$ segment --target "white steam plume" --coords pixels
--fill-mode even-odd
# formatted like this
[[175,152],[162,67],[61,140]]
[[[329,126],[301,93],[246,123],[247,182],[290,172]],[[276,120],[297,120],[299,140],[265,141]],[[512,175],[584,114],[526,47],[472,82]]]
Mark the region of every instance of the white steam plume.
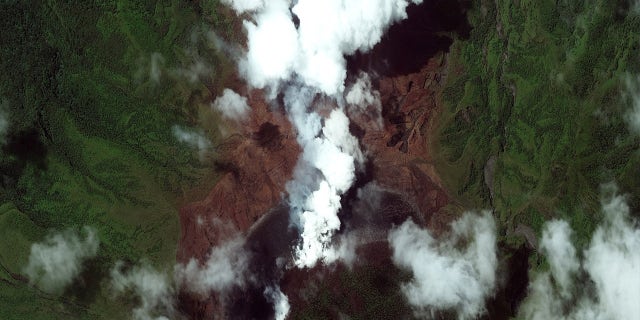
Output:
[[240,95],[230,89],[224,89],[223,95],[219,97],[214,101],[213,106],[215,109],[221,112],[223,116],[229,119],[237,121],[241,121],[246,119],[248,115],[250,109],[247,102],[247,98]]
[[434,239],[427,230],[422,229],[410,220],[390,232],[388,239],[393,251],[393,260],[395,264],[412,272],[414,280],[402,286],[402,290],[409,302],[415,309],[417,314],[427,316],[438,310],[456,310],[459,319],[468,319],[475,318],[484,311],[484,301],[494,291],[497,265],[496,248],[496,228],[494,220],[490,212],[485,212],[481,215],[467,213],[460,220],[453,222],[451,235],[442,239]]
[[[303,149],[303,154],[294,172],[294,179],[287,186],[291,204],[293,221],[301,228],[301,243],[295,254],[295,264],[299,267],[312,267],[319,261],[327,262],[334,249],[330,245],[333,234],[341,227],[338,215],[341,197],[354,183],[356,166],[364,161],[358,142],[349,132],[349,121],[341,107],[335,110],[326,119],[314,110],[315,95],[322,94],[335,98],[338,105],[344,105],[344,83],[346,76],[346,55],[369,50],[378,42],[389,25],[406,17],[406,8],[410,2],[418,3],[422,0],[348,0],[300,0],[293,2],[288,0],[248,1],[226,0],[239,13],[250,11],[253,19],[244,21],[248,42],[248,50],[245,57],[239,60],[239,70],[252,87],[270,89],[270,97],[274,98],[280,90],[284,93],[284,101],[288,116],[297,131],[297,140]],[[299,18],[299,27],[294,26],[292,13]]]
[[200,265],[196,260],[192,259],[185,265],[178,265],[175,269],[175,276],[178,282],[186,288],[191,291],[205,294],[211,291],[222,293],[235,286],[242,286],[246,281],[249,258],[244,249],[244,239],[240,237],[236,237],[212,249],[204,265]]
[[94,229],[85,226],[84,230],[85,236],[82,240],[75,232],[68,231],[50,236],[40,243],[36,243],[32,245],[30,254],[28,264],[23,271],[28,277],[31,283],[36,285],[46,292],[55,293],[59,293],[72,283],[77,276],[81,273],[83,262],[95,256],[97,253],[99,245],[99,241]]
[[139,298],[139,305],[133,311],[133,318],[136,320],[168,320],[175,313],[174,308],[174,290],[165,274],[159,272],[148,266],[135,266],[130,269],[125,271],[122,263],[117,263],[111,272],[111,281],[113,289],[117,294],[122,294],[130,290]]
[[[640,231],[629,218],[630,210],[624,197],[616,194],[616,188],[608,184],[605,188],[610,195],[603,197],[602,206],[605,219],[595,232],[588,247],[583,253],[583,260],[571,254],[573,246],[570,241],[572,231],[568,226],[559,228],[557,222],[552,222],[545,226],[543,237],[556,240],[547,241],[546,255],[551,267],[550,271],[539,273],[530,285],[529,294],[520,311],[521,318],[537,320],[573,319],[577,320],[588,319],[618,320],[637,319],[640,312]],[[577,276],[587,276],[592,282],[592,291],[585,285],[591,282],[580,280],[581,288],[576,287]]]

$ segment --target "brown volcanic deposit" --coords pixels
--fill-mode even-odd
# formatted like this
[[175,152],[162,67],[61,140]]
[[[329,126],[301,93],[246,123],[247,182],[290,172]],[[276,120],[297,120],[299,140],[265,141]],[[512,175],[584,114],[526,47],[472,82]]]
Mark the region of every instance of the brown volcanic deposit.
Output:
[[[398,287],[406,276],[392,264],[385,233],[392,225],[401,223],[410,217],[437,234],[446,229],[452,217],[446,216],[441,209],[449,202],[449,197],[434,167],[429,142],[433,120],[439,108],[439,96],[446,77],[447,55],[438,52],[447,52],[452,40],[442,32],[449,32],[464,36],[468,33],[465,11],[458,2],[434,1],[408,8],[408,19],[391,27],[384,39],[369,53],[348,57],[349,79],[353,80],[362,69],[372,76],[373,89],[380,91],[381,121],[371,116],[371,107],[366,113],[350,107],[345,108],[351,120],[350,132],[359,139],[368,160],[367,166],[359,173],[353,189],[342,197],[344,227],[339,233],[374,234],[357,248],[358,262],[350,271],[341,265],[308,269],[275,267],[278,257],[288,257],[296,233],[288,228],[285,183],[290,180],[301,151],[292,128],[281,109],[273,109],[265,102],[261,91],[246,92],[239,83],[231,88],[247,97],[252,110],[250,119],[230,131],[235,132],[224,145],[218,167],[225,174],[204,200],[185,206],[180,212],[182,235],[177,256],[179,263],[194,258],[204,261],[212,247],[229,235],[220,231],[219,222],[232,225],[247,238],[247,249],[252,257],[250,270],[257,283],[233,290],[224,306],[213,296],[198,296],[186,293],[180,295],[180,309],[192,319],[210,319],[214,317],[245,319],[264,318],[272,315],[271,304],[263,298],[265,285],[278,284],[289,299],[293,318],[304,310],[321,308],[322,318],[339,318],[338,305],[346,304],[344,311],[366,316],[366,302],[362,290],[375,291],[381,297],[392,300],[386,316],[397,317],[408,316],[410,312],[402,302]],[[371,195],[380,204],[365,209],[367,200],[359,200],[355,189],[373,185]],[[314,297],[325,289],[331,292],[332,305],[316,306]]]
[[448,198],[434,167],[427,141],[431,126],[431,120],[437,108],[437,94],[444,80],[445,61],[444,57],[432,58],[416,73],[392,77],[382,78],[379,82],[379,89],[383,108],[384,128],[376,130],[376,126],[370,123],[362,140],[374,167],[373,179],[383,188],[396,191],[405,196],[408,202],[415,205],[424,220],[415,222],[422,223],[431,223],[433,214],[448,203]]
[[277,111],[273,112],[264,100],[260,91],[252,91],[248,98],[248,102],[252,109],[250,119],[238,126],[238,132],[229,137],[222,147],[222,155],[216,164],[218,170],[224,172],[224,175],[204,200],[186,206],[180,210],[181,230],[182,234],[179,245],[178,261],[185,262],[194,257],[204,259],[212,246],[216,245],[220,240],[219,223],[230,224],[240,232],[245,232],[265,213],[281,201],[283,197],[285,183],[290,180],[300,151],[290,124],[283,114]]
[[[228,139],[217,169],[226,171],[223,177],[204,200],[185,206],[180,212],[182,231],[178,254],[178,262],[186,262],[193,257],[205,261],[209,250],[230,234],[221,231],[219,223],[230,224],[238,231],[246,234],[253,224],[284,199],[286,182],[290,180],[300,152],[292,127],[280,110],[272,110],[258,90],[249,94],[249,103],[252,109],[250,120],[240,125],[237,133]],[[378,87],[381,96],[383,121],[382,127],[374,120],[352,113],[353,123],[372,167],[370,179],[384,189],[394,193],[398,199],[389,204],[401,211],[396,224],[412,215],[417,222],[441,229],[448,219],[439,219],[435,213],[447,203],[448,198],[430,160],[430,153],[427,143],[431,118],[437,108],[437,91],[443,81],[444,58],[438,57],[431,60],[416,73],[380,79]],[[195,320],[224,314],[216,300],[209,297],[200,297],[183,293],[181,297],[181,308]],[[297,296],[295,289],[298,283],[305,283],[314,277],[312,270],[292,270],[283,279],[283,290],[291,296],[292,305],[304,304]],[[381,239],[358,250],[374,263],[388,265],[390,261],[386,242]],[[335,274],[328,278],[336,282],[340,278]],[[373,254],[366,248],[377,248],[374,252],[386,254]],[[357,300],[357,293],[351,293],[349,297]]]

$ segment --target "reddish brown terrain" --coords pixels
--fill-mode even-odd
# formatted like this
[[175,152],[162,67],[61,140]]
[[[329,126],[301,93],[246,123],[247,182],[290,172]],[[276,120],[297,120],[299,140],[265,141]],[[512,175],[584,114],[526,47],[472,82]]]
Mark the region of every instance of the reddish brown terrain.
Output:
[[218,170],[224,172],[223,176],[204,200],[183,207],[180,211],[182,234],[179,245],[178,258],[180,262],[188,261],[191,257],[204,258],[210,248],[220,241],[218,231],[220,222],[231,225],[241,232],[245,232],[265,213],[280,202],[283,197],[285,183],[290,179],[300,151],[290,124],[282,113],[271,111],[269,106],[264,100],[260,91],[253,91],[249,96],[249,104],[252,109],[249,121],[238,124],[237,132],[228,138],[222,149],[221,159],[217,161]]
[[[253,91],[248,96],[248,102],[252,109],[249,119],[233,128],[228,129],[234,131],[221,148],[222,154],[215,167],[224,174],[204,200],[184,206],[180,211],[181,235],[177,255],[178,263],[186,263],[193,257],[203,263],[212,248],[237,232],[244,233],[270,209],[282,201],[285,183],[290,180],[300,149],[292,132],[291,126],[282,113],[270,111],[270,106],[263,100],[261,91]],[[215,315],[221,315],[219,301],[186,292],[180,294],[180,308],[193,319],[210,319]]]
[[[211,248],[223,240],[225,233],[220,231],[219,222],[232,225],[237,231],[246,234],[261,217],[282,202],[286,194],[285,185],[290,179],[301,150],[295,140],[295,133],[282,111],[272,109],[264,100],[260,91],[254,91],[249,94],[249,103],[252,109],[250,119],[237,125],[237,133],[229,137],[217,168],[223,171],[224,175],[204,200],[183,207],[180,212],[182,235],[179,245],[178,262],[185,262],[192,258],[204,261]],[[354,116],[362,146],[371,162],[371,174],[368,178],[383,189],[393,192],[397,197],[386,206],[394,212],[400,211],[402,221],[408,216],[418,216],[416,222],[438,228],[448,219],[440,217],[436,214],[449,200],[432,163],[427,141],[432,116],[437,109],[438,89],[444,80],[445,58],[437,57],[430,60],[417,72],[406,75],[380,78],[377,84],[383,107],[383,126],[379,127],[376,121],[367,121]],[[211,298],[182,294],[182,308],[194,318],[208,317],[221,311]],[[389,251],[385,241],[380,241],[363,246],[357,252],[366,256],[374,264],[389,264]],[[287,293],[295,291],[295,287],[313,277],[313,270],[295,271],[283,279],[283,290]],[[297,305],[295,294],[291,294],[292,304]],[[357,299],[357,295],[352,294],[351,299]]]
[[370,155],[374,165],[374,179],[381,187],[397,191],[406,197],[407,201],[416,206],[423,220],[416,222],[429,223],[437,223],[438,219],[434,214],[448,202],[447,195],[433,165],[428,143],[428,137],[431,127],[431,120],[437,108],[437,100],[438,90],[444,81],[445,59],[440,57],[431,59],[418,72],[401,76],[382,78],[379,82],[379,89],[383,106],[384,126],[383,130],[368,130],[362,141]]
[[[375,229],[374,235],[356,249],[358,259],[351,270],[342,265],[304,269],[276,267],[276,257],[289,257],[296,234],[289,228],[285,184],[290,180],[301,150],[295,140],[295,134],[281,109],[271,108],[264,100],[261,91],[247,92],[237,80],[231,88],[248,97],[252,112],[250,120],[237,126],[234,135],[228,139],[217,167],[225,174],[204,200],[185,206],[180,212],[182,235],[177,256],[180,263],[195,258],[203,262],[211,248],[221,241],[225,234],[219,232],[218,220],[230,224],[247,238],[247,248],[252,256],[251,270],[258,283],[231,293],[223,309],[214,296],[203,297],[185,293],[181,295],[180,308],[193,319],[210,318],[214,315],[232,315],[239,319],[260,318],[272,313],[271,303],[264,298],[265,285],[279,284],[291,303],[291,317],[296,318],[302,312],[312,317],[339,318],[338,309],[367,318],[383,316],[380,312],[388,313],[389,317],[408,316],[410,311],[401,301],[399,285],[406,275],[392,265],[385,230],[410,218],[439,234],[451,219],[441,210],[450,200],[435,169],[429,144],[434,117],[439,108],[440,91],[446,79],[447,55],[438,52],[446,52],[452,41],[445,33],[450,32],[465,37],[469,29],[463,8],[449,8],[450,2],[428,2],[421,6],[408,7],[408,19],[391,27],[384,39],[369,53],[348,57],[349,78],[353,79],[362,69],[371,75],[374,89],[380,92],[382,122],[346,108],[353,123],[349,129],[359,140],[368,160],[367,166],[360,171],[353,189],[343,196],[341,217],[344,226],[339,235]],[[376,197],[375,201],[359,199],[357,189],[372,185],[376,186],[368,196]],[[443,15],[442,12],[457,12],[459,16]],[[375,208],[368,202],[377,202]]]

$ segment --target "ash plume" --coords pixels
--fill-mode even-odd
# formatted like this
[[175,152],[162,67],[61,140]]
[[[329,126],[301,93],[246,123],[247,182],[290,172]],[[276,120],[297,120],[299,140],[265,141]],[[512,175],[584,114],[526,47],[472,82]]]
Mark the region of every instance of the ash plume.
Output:
[[604,220],[592,236],[589,246],[580,254],[574,254],[575,250],[571,239],[573,231],[566,222],[558,221],[548,222],[544,229],[542,247],[550,266],[549,271],[541,272],[536,275],[529,287],[529,294],[520,310],[520,319],[556,319],[560,320],[579,319],[636,319],[640,311],[640,278],[637,273],[640,268],[640,232],[635,221],[630,218],[630,209],[624,196],[619,195],[616,187],[610,184],[603,187],[604,193],[601,204],[604,215]]
[[76,233],[69,230],[64,232],[51,235],[42,242],[33,244],[31,248],[28,264],[22,271],[28,276],[30,283],[39,287],[46,292],[55,293],[59,293],[72,283],[81,272],[85,261],[96,256],[99,246],[99,242],[95,230],[89,227],[84,227],[85,236],[81,237]]
[[454,311],[460,319],[473,319],[485,311],[485,299],[491,295],[496,285],[497,258],[496,253],[496,228],[494,219],[490,212],[485,212],[480,215],[468,213],[452,224],[452,232],[446,237],[437,240],[426,230],[421,228],[412,221],[408,220],[390,232],[388,238],[390,245],[393,250],[393,262],[398,266],[411,272],[414,279],[403,285],[402,291],[418,316],[432,317],[437,311]]
[[[300,229],[300,243],[294,253],[294,264],[301,268],[314,266],[321,261],[327,263],[336,256],[335,249],[331,244],[333,236],[341,225],[338,213],[341,208],[341,197],[353,185],[357,168],[363,164],[364,158],[357,139],[349,133],[349,121],[344,109],[345,101],[346,55],[369,50],[379,41],[389,25],[406,17],[406,8],[411,3],[420,4],[421,0],[409,0],[342,1],[338,0],[320,1],[301,0],[293,2],[285,0],[259,1],[226,0],[226,4],[230,5],[238,14],[249,14],[251,18],[244,21],[248,41],[246,55],[238,61],[239,70],[250,86],[267,90],[269,97],[273,99],[282,94],[287,115],[297,132],[297,140],[304,150],[294,173],[294,179],[287,186],[293,224]],[[355,93],[349,100],[356,101]],[[326,114],[322,109],[332,110]]]

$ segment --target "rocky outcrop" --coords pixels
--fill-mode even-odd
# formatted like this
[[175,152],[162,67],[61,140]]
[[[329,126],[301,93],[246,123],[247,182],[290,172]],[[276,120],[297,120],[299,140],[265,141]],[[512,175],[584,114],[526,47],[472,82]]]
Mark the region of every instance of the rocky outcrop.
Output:
[[382,78],[378,83],[382,105],[383,126],[379,127],[374,121],[364,122],[355,117],[354,122],[363,128],[364,134],[361,140],[373,165],[373,179],[383,188],[397,191],[405,196],[410,204],[415,205],[424,219],[417,222],[440,224],[433,214],[448,203],[448,197],[436,172],[432,159],[428,141],[434,113],[437,109],[438,90],[444,81],[446,60],[441,56],[432,59],[417,72],[406,75]]

